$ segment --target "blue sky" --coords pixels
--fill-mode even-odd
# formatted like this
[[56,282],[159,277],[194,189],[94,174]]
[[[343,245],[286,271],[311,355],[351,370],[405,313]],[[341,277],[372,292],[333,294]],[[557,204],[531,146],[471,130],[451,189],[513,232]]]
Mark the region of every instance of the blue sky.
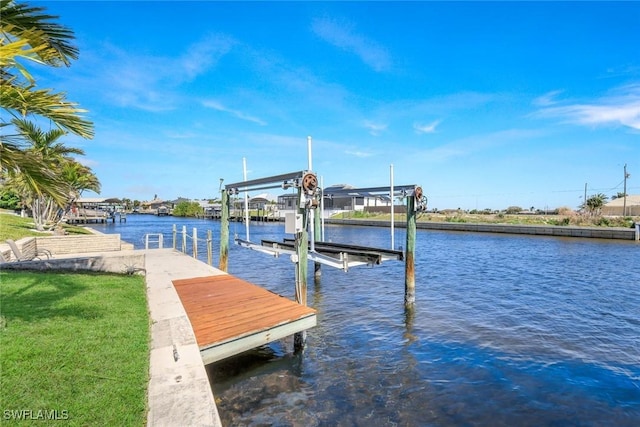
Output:
[[640,2],[495,2],[150,2],[89,2],[51,1],[30,3],[41,6],[74,31],[81,56],[69,69],[34,69],[38,85],[66,92],[69,100],[80,103],[96,126],[93,141],[70,137],[65,141],[86,151],[82,162],[92,167],[102,183],[102,196],[137,199],[216,198],[221,177],[228,183],[241,181],[245,157],[249,180],[307,169],[307,135],[313,140],[313,169],[327,186],[344,182],[358,187],[387,186],[392,163],[395,185],[421,184],[429,200],[429,208],[497,209],[512,206],[546,208],[581,205],[586,182],[588,195],[601,192],[611,196],[622,190],[624,163],[631,175],[627,183],[628,194],[640,194]]

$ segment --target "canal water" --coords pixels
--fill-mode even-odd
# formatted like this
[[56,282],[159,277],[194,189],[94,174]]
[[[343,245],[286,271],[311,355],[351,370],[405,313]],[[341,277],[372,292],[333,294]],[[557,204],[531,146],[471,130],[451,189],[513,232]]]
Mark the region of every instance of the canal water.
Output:
[[[635,242],[418,230],[416,242],[416,302],[413,310],[404,309],[404,263],[390,261],[380,266],[351,268],[347,273],[323,265],[321,281],[309,280],[308,302],[318,311],[318,326],[308,331],[307,348],[300,354],[293,354],[290,338],[207,367],[223,425],[237,426],[640,426],[640,244]],[[275,258],[231,244],[228,272],[285,296],[294,296],[294,267],[288,257]],[[219,221],[129,215],[126,223],[94,225],[100,232],[115,233],[138,248],[144,247],[144,233],[164,233],[166,247],[171,245],[173,223],[180,231],[185,225],[190,235],[194,226],[202,238],[211,229],[214,237],[214,267],[218,263]],[[327,226],[325,240],[377,247],[390,247],[389,228]],[[283,224],[251,224],[251,240],[283,238]],[[231,224],[230,234],[244,236],[244,224]],[[404,245],[404,229],[396,229],[395,245]],[[206,260],[206,249],[202,245],[199,258]]]

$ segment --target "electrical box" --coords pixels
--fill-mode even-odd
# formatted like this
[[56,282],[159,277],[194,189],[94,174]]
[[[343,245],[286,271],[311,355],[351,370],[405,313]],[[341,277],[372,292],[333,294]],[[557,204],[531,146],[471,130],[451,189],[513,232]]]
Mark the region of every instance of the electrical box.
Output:
[[285,233],[290,234],[295,234],[303,230],[303,223],[302,218],[303,218],[302,214],[294,213],[285,213]]

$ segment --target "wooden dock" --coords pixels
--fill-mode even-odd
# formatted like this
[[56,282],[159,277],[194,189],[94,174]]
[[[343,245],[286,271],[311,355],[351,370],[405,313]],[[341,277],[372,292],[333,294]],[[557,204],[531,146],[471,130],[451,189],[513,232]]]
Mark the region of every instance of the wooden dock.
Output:
[[209,364],[316,326],[316,311],[231,275],[220,275],[176,280],[172,281],[193,328],[204,364]]
[[115,223],[116,216],[120,215],[120,222],[126,222],[126,214],[92,209],[81,208],[71,212],[64,217],[67,224],[79,224],[102,223],[106,223],[110,221]]

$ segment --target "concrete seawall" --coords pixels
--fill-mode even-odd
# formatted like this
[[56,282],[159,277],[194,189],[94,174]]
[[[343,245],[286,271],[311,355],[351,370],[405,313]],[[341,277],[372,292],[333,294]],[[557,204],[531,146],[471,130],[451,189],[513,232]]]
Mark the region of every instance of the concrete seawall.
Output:
[[[451,231],[470,232],[502,233],[509,234],[532,235],[563,237],[574,237],[627,240],[638,241],[640,232],[638,224],[633,228],[595,227],[563,226],[530,225],[508,224],[459,223],[447,222],[417,222],[416,229]],[[385,220],[331,219],[333,220],[325,220],[325,224],[365,226],[390,227],[390,221]],[[407,225],[401,221],[393,225],[398,228],[403,228]]]
[[[120,234],[91,234],[89,235],[78,235],[50,236],[46,235],[35,237],[27,237],[17,240],[16,244],[21,253],[28,257],[33,256],[40,250],[45,250],[55,255],[56,258],[63,255],[83,253],[100,253],[125,251],[134,249],[132,244],[121,241]],[[0,250],[5,260],[12,261],[16,258],[7,244],[0,243]]]

